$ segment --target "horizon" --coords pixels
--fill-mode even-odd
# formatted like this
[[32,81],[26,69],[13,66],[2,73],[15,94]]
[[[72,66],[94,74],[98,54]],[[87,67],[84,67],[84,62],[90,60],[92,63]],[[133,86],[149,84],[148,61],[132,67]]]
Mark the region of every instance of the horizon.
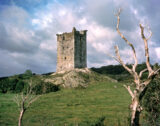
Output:
[[[26,71],[29,70],[32,72],[32,75],[44,75],[52,73],[56,73],[56,71],[51,71],[44,73],[35,73],[29,69],[26,69],[24,72],[12,75],[8,76],[0,76],[0,78],[3,78],[15,76],[25,74]],[[103,67],[114,66],[119,66],[117,65],[122,66],[121,64],[117,64],[113,65],[111,64],[109,65],[97,67],[93,67],[95,66],[89,68],[87,67],[89,69],[93,69],[91,68],[95,69],[93,68],[98,69],[99,69]],[[144,62],[140,63],[143,64],[147,64]],[[157,63],[153,64],[150,64],[153,66]],[[129,65],[133,65],[131,64],[126,64]],[[83,69],[85,68],[81,68],[79,69]],[[158,65],[160,65],[159,62]],[[125,68],[124,70],[126,71]],[[138,65],[140,65],[139,63]],[[77,68],[76,67],[76,69],[77,69]]]

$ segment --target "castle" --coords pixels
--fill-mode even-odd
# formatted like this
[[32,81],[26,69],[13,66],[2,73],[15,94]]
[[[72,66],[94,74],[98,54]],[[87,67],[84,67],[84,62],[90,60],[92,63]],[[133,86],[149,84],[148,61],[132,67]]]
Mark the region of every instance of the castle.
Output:
[[75,27],[74,26],[72,32],[69,33],[57,34],[57,68],[56,72],[64,71],[69,70],[71,70],[75,68],[86,68],[87,66],[87,61],[86,39],[87,30],[80,31],[76,31]]

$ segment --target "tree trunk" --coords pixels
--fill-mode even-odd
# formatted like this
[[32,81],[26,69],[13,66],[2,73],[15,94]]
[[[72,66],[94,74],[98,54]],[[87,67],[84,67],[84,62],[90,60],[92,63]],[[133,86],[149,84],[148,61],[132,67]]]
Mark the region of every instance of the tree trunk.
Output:
[[131,125],[132,126],[139,126],[140,124],[139,125],[140,112],[138,111],[136,111],[133,119],[133,116],[131,122],[132,120]]
[[19,119],[18,126],[21,126],[22,122],[23,114],[24,114],[24,110],[23,108],[20,112]]
[[131,106],[130,110],[131,108],[131,126],[139,126],[139,125],[140,111],[141,113],[139,101],[137,98],[134,98],[132,102]]

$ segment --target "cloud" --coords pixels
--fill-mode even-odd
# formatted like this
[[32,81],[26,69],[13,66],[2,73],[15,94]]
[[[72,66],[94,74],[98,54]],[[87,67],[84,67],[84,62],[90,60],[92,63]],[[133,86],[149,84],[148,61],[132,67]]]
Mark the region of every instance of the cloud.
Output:
[[160,47],[156,47],[158,48],[155,48],[155,51],[158,59],[160,60]]
[[[139,22],[147,23],[144,21],[148,20],[148,23],[151,24],[151,28],[153,32],[153,35],[149,42],[150,52],[152,62],[160,62],[159,54],[160,54],[159,50],[160,45],[159,40],[159,34],[160,30],[158,29],[159,23],[159,12],[158,4],[155,3],[155,0],[147,2],[142,0],[139,5],[139,1],[135,0],[128,1],[122,0],[118,1],[114,0],[106,0],[108,1],[100,0],[99,1],[93,0],[72,1],[64,0],[65,1],[48,0],[44,2],[43,0],[23,0],[25,1],[17,0],[18,1],[13,0],[13,3],[7,2],[2,3],[0,0],[0,18],[1,16],[0,25],[0,55],[2,60],[0,62],[0,76],[4,76],[9,75],[16,73],[23,73],[26,69],[30,69],[34,72],[39,73],[51,72],[56,70],[56,49],[57,44],[56,33],[71,32],[74,25],[78,30],[88,30],[87,35],[87,57],[88,67],[98,67],[103,65],[116,64],[117,62],[107,56],[107,53],[114,55],[114,45],[118,45],[120,50],[120,54],[126,63],[133,63],[132,52],[128,46],[119,36],[116,31],[116,17],[113,15],[118,7],[122,7],[123,11],[120,16],[121,20],[120,25],[120,29],[127,39],[132,42],[136,49],[138,60],[139,58],[139,63],[145,61],[144,52],[144,44],[141,38],[139,26],[138,27]],[[150,5],[151,3],[155,5],[155,9],[150,9]]]
[[3,49],[7,50],[11,52],[18,52],[29,53],[34,52],[35,47],[39,44],[34,40],[36,40],[36,36],[35,38],[34,33],[31,29],[29,29],[25,26],[29,25],[27,21],[27,20],[29,17],[29,16],[26,11],[16,6],[7,7],[9,6],[7,6],[2,12],[1,10],[0,17],[3,17],[0,22],[0,40],[1,44],[0,48]]
[[[58,32],[62,33],[63,32],[68,31],[66,32],[71,32],[72,27],[75,26],[79,30],[84,29],[82,30],[86,29],[88,30],[87,34],[87,38],[88,44],[87,43],[88,49],[88,57],[93,57],[96,55],[93,53],[89,53],[93,51],[90,50],[91,48],[96,51],[97,54],[100,58],[104,53],[106,56],[106,52],[110,50],[110,49],[113,45],[114,41],[113,41],[116,36],[117,36],[116,32],[111,29],[106,27],[106,28],[92,20],[87,16],[85,15],[81,15],[79,18],[79,9],[73,12],[72,9],[66,7],[58,4],[57,6],[56,4],[56,10],[54,7],[50,7],[48,11],[47,12],[49,11],[49,13],[45,14],[44,11],[40,12],[37,12],[37,16],[36,19],[33,19],[32,22],[33,25],[37,25],[36,28],[37,29],[41,29],[42,35],[45,31],[46,36],[48,36],[50,42],[49,44],[46,40],[45,43],[41,43],[40,47],[43,48],[47,48],[55,44],[56,46],[56,36],[50,38],[49,36],[52,36]],[[50,22],[46,22],[46,18],[45,19],[46,15],[49,19],[47,21],[49,21]],[[98,59],[93,62],[98,63]],[[90,66],[94,66],[92,65],[87,65]],[[101,64],[103,61],[102,59]],[[90,60],[90,58],[87,59]],[[63,20],[66,19],[65,21]],[[54,49],[56,48],[51,48]],[[52,44],[51,42],[52,40]]]
[[15,60],[10,54],[8,51],[0,50],[0,58],[1,56],[0,65],[0,76],[5,76],[17,74],[24,72],[22,69],[23,69],[23,65],[22,65]]
[[[55,45],[51,42],[54,41],[55,37],[47,39],[48,35],[49,34],[44,31],[39,30],[37,31],[32,28],[32,24],[30,24],[31,17],[30,16],[25,10],[16,6],[12,6],[10,7],[6,6],[4,10],[0,12],[0,16],[4,18],[0,21],[0,43],[1,59],[5,59],[1,63],[1,67],[3,67],[2,72],[1,70],[0,76],[4,76],[9,75],[11,69],[12,70],[11,74],[16,73],[21,73],[25,71],[26,69],[30,69],[37,73],[43,73],[49,71],[54,71],[55,69],[56,61],[56,54],[54,50],[56,50],[56,45]],[[3,63],[7,61],[7,64]],[[54,65],[51,64],[53,63]]]

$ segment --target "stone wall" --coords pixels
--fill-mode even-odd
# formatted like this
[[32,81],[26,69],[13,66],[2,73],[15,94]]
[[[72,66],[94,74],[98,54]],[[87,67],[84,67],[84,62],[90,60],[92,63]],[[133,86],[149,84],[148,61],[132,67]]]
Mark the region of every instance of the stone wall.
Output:
[[74,27],[71,33],[69,33],[57,34],[57,72],[61,71],[70,70],[76,68],[83,68],[87,67],[86,60],[86,30],[84,31],[76,31],[76,30]]

